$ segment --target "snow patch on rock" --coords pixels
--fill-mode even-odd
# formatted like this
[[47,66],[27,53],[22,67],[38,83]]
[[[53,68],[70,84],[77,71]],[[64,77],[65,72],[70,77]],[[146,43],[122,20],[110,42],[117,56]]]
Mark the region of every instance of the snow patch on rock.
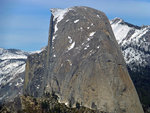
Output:
[[54,35],[52,39],[53,43],[55,39],[56,39],[57,35]]
[[69,43],[72,43],[72,38],[69,36],[68,35]]
[[56,57],[55,53],[53,56],[54,57]]
[[89,48],[89,45],[85,45],[87,46],[83,49],[86,50]]
[[75,20],[74,23],[75,23],[79,22],[79,18],[78,20]]
[[93,36],[95,36],[93,35],[97,32],[92,32],[88,35],[92,37]]
[[80,27],[80,30],[83,30],[83,27]]
[[74,42],[68,47],[68,51],[69,51],[75,47],[75,42]]
[[99,17],[101,16],[97,15],[98,18],[101,18]]
[[91,23],[91,27],[92,26],[95,24]]
[[57,26],[60,21],[62,21],[66,13],[67,13],[71,10],[73,10],[71,8],[61,9],[57,9],[53,8],[55,9],[51,9],[51,11],[54,17],[53,20],[53,21],[57,22],[55,24],[55,29],[54,33],[56,33],[58,29],[58,26]]
[[65,21],[68,22],[70,20],[68,19]]

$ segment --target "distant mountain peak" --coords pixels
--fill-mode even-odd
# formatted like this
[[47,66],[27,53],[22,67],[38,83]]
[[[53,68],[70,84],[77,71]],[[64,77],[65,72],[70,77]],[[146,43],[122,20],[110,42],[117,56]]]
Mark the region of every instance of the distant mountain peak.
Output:
[[[124,21],[120,21],[123,19],[114,18],[116,19],[114,19],[110,21],[112,29],[113,29],[115,36],[121,48],[125,59],[127,64],[131,69],[136,70],[138,69],[134,68],[135,67],[139,65],[144,67],[148,65],[149,65],[150,49],[150,26],[144,26],[140,27],[126,22]],[[145,54],[146,53],[148,54]]]
[[142,27],[129,23],[124,21],[123,19],[117,17],[115,18],[111,20],[110,19],[110,24],[117,24],[128,25],[126,26],[131,27],[137,29],[141,29]]
[[120,18],[116,17],[110,21],[111,23],[112,24],[124,22],[124,20]]

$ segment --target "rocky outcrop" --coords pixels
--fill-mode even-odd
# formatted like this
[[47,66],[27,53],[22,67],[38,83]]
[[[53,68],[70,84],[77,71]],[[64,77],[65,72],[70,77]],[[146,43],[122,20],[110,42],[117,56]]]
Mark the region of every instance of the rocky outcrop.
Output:
[[42,96],[44,90],[45,82],[47,81],[45,77],[47,76],[45,76],[46,68],[46,58],[47,54],[46,53],[47,51],[45,50],[40,53],[39,54],[37,53],[34,54],[29,56],[26,62],[25,80],[24,85],[24,91],[27,96],[29,94],[36,97],[38,96]]
[[143,113],[143,111],[137,94],[133,84],[130,78],[122,55],[115,38],[108,20],[104,13],[94,9],[86,7],[74,7],[63,10],[59,9],[52,9],[51,23],[50,26],[48,46],[46,50],[41,53],[30,56],[27,61],[26,70],[25,82],[24,89],[24,93],[30,95],[38,97],[43,95],[44,93],[48,92],[57,94],[59,97],[59,102],[65,103],[66,105],[74,107],[77,102],[83,106],[101,111],[112,113]]

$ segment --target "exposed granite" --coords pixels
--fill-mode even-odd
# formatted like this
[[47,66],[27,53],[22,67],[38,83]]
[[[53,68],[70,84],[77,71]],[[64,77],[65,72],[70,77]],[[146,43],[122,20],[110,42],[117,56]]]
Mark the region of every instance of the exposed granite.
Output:
[[104,13],[94,9],[86,7],[74,7],[66,10],[68,11],[64,14],[62,19],[60,20],[59,15],[56,19],[56,13],[57,9],[52,10],[51,22],[50,26],[48,46],[46,51],[29,57],[27,61],[26,69],[25,84],[25,88],[24,93],[29,95],[36,96],[36,97],[41,96],[46,92],[55,92],[59,97],[59,101],[66,104],[74,107],[77,102],[86,107],[94,109],[101,111],[113,113],[144,113],[142,108],[137,94],[133,84],[130,78],[122,55],[113,33],[111,27],[107,18]]

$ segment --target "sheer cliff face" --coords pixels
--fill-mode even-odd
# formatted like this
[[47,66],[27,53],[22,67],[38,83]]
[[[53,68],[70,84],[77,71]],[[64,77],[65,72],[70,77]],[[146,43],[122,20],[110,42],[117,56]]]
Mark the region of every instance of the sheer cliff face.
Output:
[[63,10],[59,9],[52,9],[52,15],[49,34],[49,38],[47,50],[40,54],[35,56],[30,56],[27,61],[24,91],[27,94],[35,96],[41,96],[45,92],[55,92],[59,97],[59,101],[70,105],[74,106],[77,102],[84,106],[101,111],[109,112],[114,113],[143,113],[143,111],[140,103],[135,89],[127,71],[122,54],[121,53],[111,28],[108,20],[104,13],[87,7],[75,7]]

